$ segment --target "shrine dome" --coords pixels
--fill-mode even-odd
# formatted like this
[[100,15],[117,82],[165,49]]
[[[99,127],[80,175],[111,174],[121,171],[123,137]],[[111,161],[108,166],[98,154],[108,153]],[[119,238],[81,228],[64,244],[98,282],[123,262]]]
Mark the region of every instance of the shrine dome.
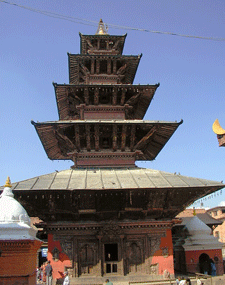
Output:
[[31,226],[30,219],[26,211],[20,203],[15,199],[11,189],[11,183],[8,177],[4,189],[0,197],[0,240],[7,239],[7,240],[22,239],[36,239],[37,230]]

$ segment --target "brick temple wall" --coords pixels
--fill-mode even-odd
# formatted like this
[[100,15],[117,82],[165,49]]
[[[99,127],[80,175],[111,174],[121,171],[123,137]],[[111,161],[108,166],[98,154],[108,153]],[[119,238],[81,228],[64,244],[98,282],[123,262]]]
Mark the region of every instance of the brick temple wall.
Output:
[[[112,229],[110,224],[99,231],[99,224],[93,224],[79,229],[78,225],[71,226],[69,231],[58,228],[56,232],[48,235],[48,260],[50,260],[53,268],[53,279],[58,280],[62,279],[64,270],[68,270],[70,277],[75,277],[128,276],[143,275],[154,278],[169,276],[174,277],[173,249],[171,229],[164,228],[158,223],[159,229],[155,225],[153,229],[146,221],[137,223],[133,226],[132,222],[124,224],[121,221],[119,226],[114,222]],[[112,246],[118,251],[116,261],[107,259],[106,248]],[[111,269],[111,273],[106,271]],[[115,272],[112,271],[116,268]]]
[[0,241],[1,256],[0,259],[0,285],[13,285],[20,281],[21,284],[36,285],[36,276],[37,256],[37,252],[43,242],[37,240],[33,241],[29,240],[19,240],[17,241]]

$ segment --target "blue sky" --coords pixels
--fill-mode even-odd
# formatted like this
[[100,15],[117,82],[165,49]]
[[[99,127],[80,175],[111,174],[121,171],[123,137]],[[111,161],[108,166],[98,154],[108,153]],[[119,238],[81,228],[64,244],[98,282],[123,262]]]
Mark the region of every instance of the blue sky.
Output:
[[[7,176],[14,182],[68,168],[72,165],[72,161],[50,161],[45,153],[41,143],[30,120],[39,121],[59,120],[52,82],[68,83],[68,65],[67,52],[80,53],[80,43],[79,32],[86,34],[94,34],[97,29],[97,23],[101,17],[105,23],[171,33],[214,38],[225,38],[225,0],[145,0],[103,1],[86,0],[80,1],[62,0],[46,1],[10,0],[8,2],[38,10],[46,11],[81,19],[93,20],[93,26],[85,21],[85,25],[77,22],[63,20],[56,17],[51,17],[0,1],[0,104],[1,108],[0,115],[0,185],[4,184]],[[212,130],[213,121],[217,118],[225,129],[225,41],[208,40],[124,29],[115,29],[109,26],[109,34],[120,34],[128,33],[123,54],[130,55],[143,54],[135,79],[134,84],[152,84],[161,83],[145,117],[146,120],[184,121],[164,148],[153,162],[138,163],[142,167],[151,168],[193,177],[225,182],[225,148],[219,148],[216,137]],[[220,196],[202,201],[205,207],[213,207],[225,200],[225,189]]]

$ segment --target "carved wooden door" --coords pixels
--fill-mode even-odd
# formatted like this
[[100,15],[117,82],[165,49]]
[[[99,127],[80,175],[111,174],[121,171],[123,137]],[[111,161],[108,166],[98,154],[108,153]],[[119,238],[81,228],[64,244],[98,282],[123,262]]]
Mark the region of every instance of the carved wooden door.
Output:
[[92,247],[90,245],[86,244],[81,248],[80,253],[80,275],[92,274],[93,273],[94,259],[94,251]]

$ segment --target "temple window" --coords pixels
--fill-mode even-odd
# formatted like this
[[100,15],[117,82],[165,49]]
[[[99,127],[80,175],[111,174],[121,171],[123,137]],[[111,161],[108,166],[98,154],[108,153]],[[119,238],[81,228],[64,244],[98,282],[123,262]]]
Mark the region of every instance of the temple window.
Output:
[[114,244],[105,244],[105,261],[118,261],[118,244],[114,243],[116,244],[112,243]]
[[101,91],[100,89],[99,96],[99,104],[110,104],[111,102],[111,93],[108,92],[103,89]]
[[106,74],[107,72],[107,60],[104,60],[100,61],[100,74]]
[[118,244],[114,243],[116,244],[106,244],[104,245],[105,249],[105,253],[106,269],[105,267],[106,273],[116,273],[117,271],[117,263],[115,262],[118,262]]
[[96,39],[92,39],[91,42],[92,46],[95,48],[97,48],[98,45],[98,41]]
[[52,252],[53,259],[54,261],[58,261],[59,259],[59,252],[58,248],[54,248]]
[[106,45],[107,47],[106,42],[103,38],[101,41],[100,39],[100,49],[102,50],[106,50]]
[[102,148],[107,149],[111,148],[110,147],[110,138],[106,137],[103,137],[102,140]]

